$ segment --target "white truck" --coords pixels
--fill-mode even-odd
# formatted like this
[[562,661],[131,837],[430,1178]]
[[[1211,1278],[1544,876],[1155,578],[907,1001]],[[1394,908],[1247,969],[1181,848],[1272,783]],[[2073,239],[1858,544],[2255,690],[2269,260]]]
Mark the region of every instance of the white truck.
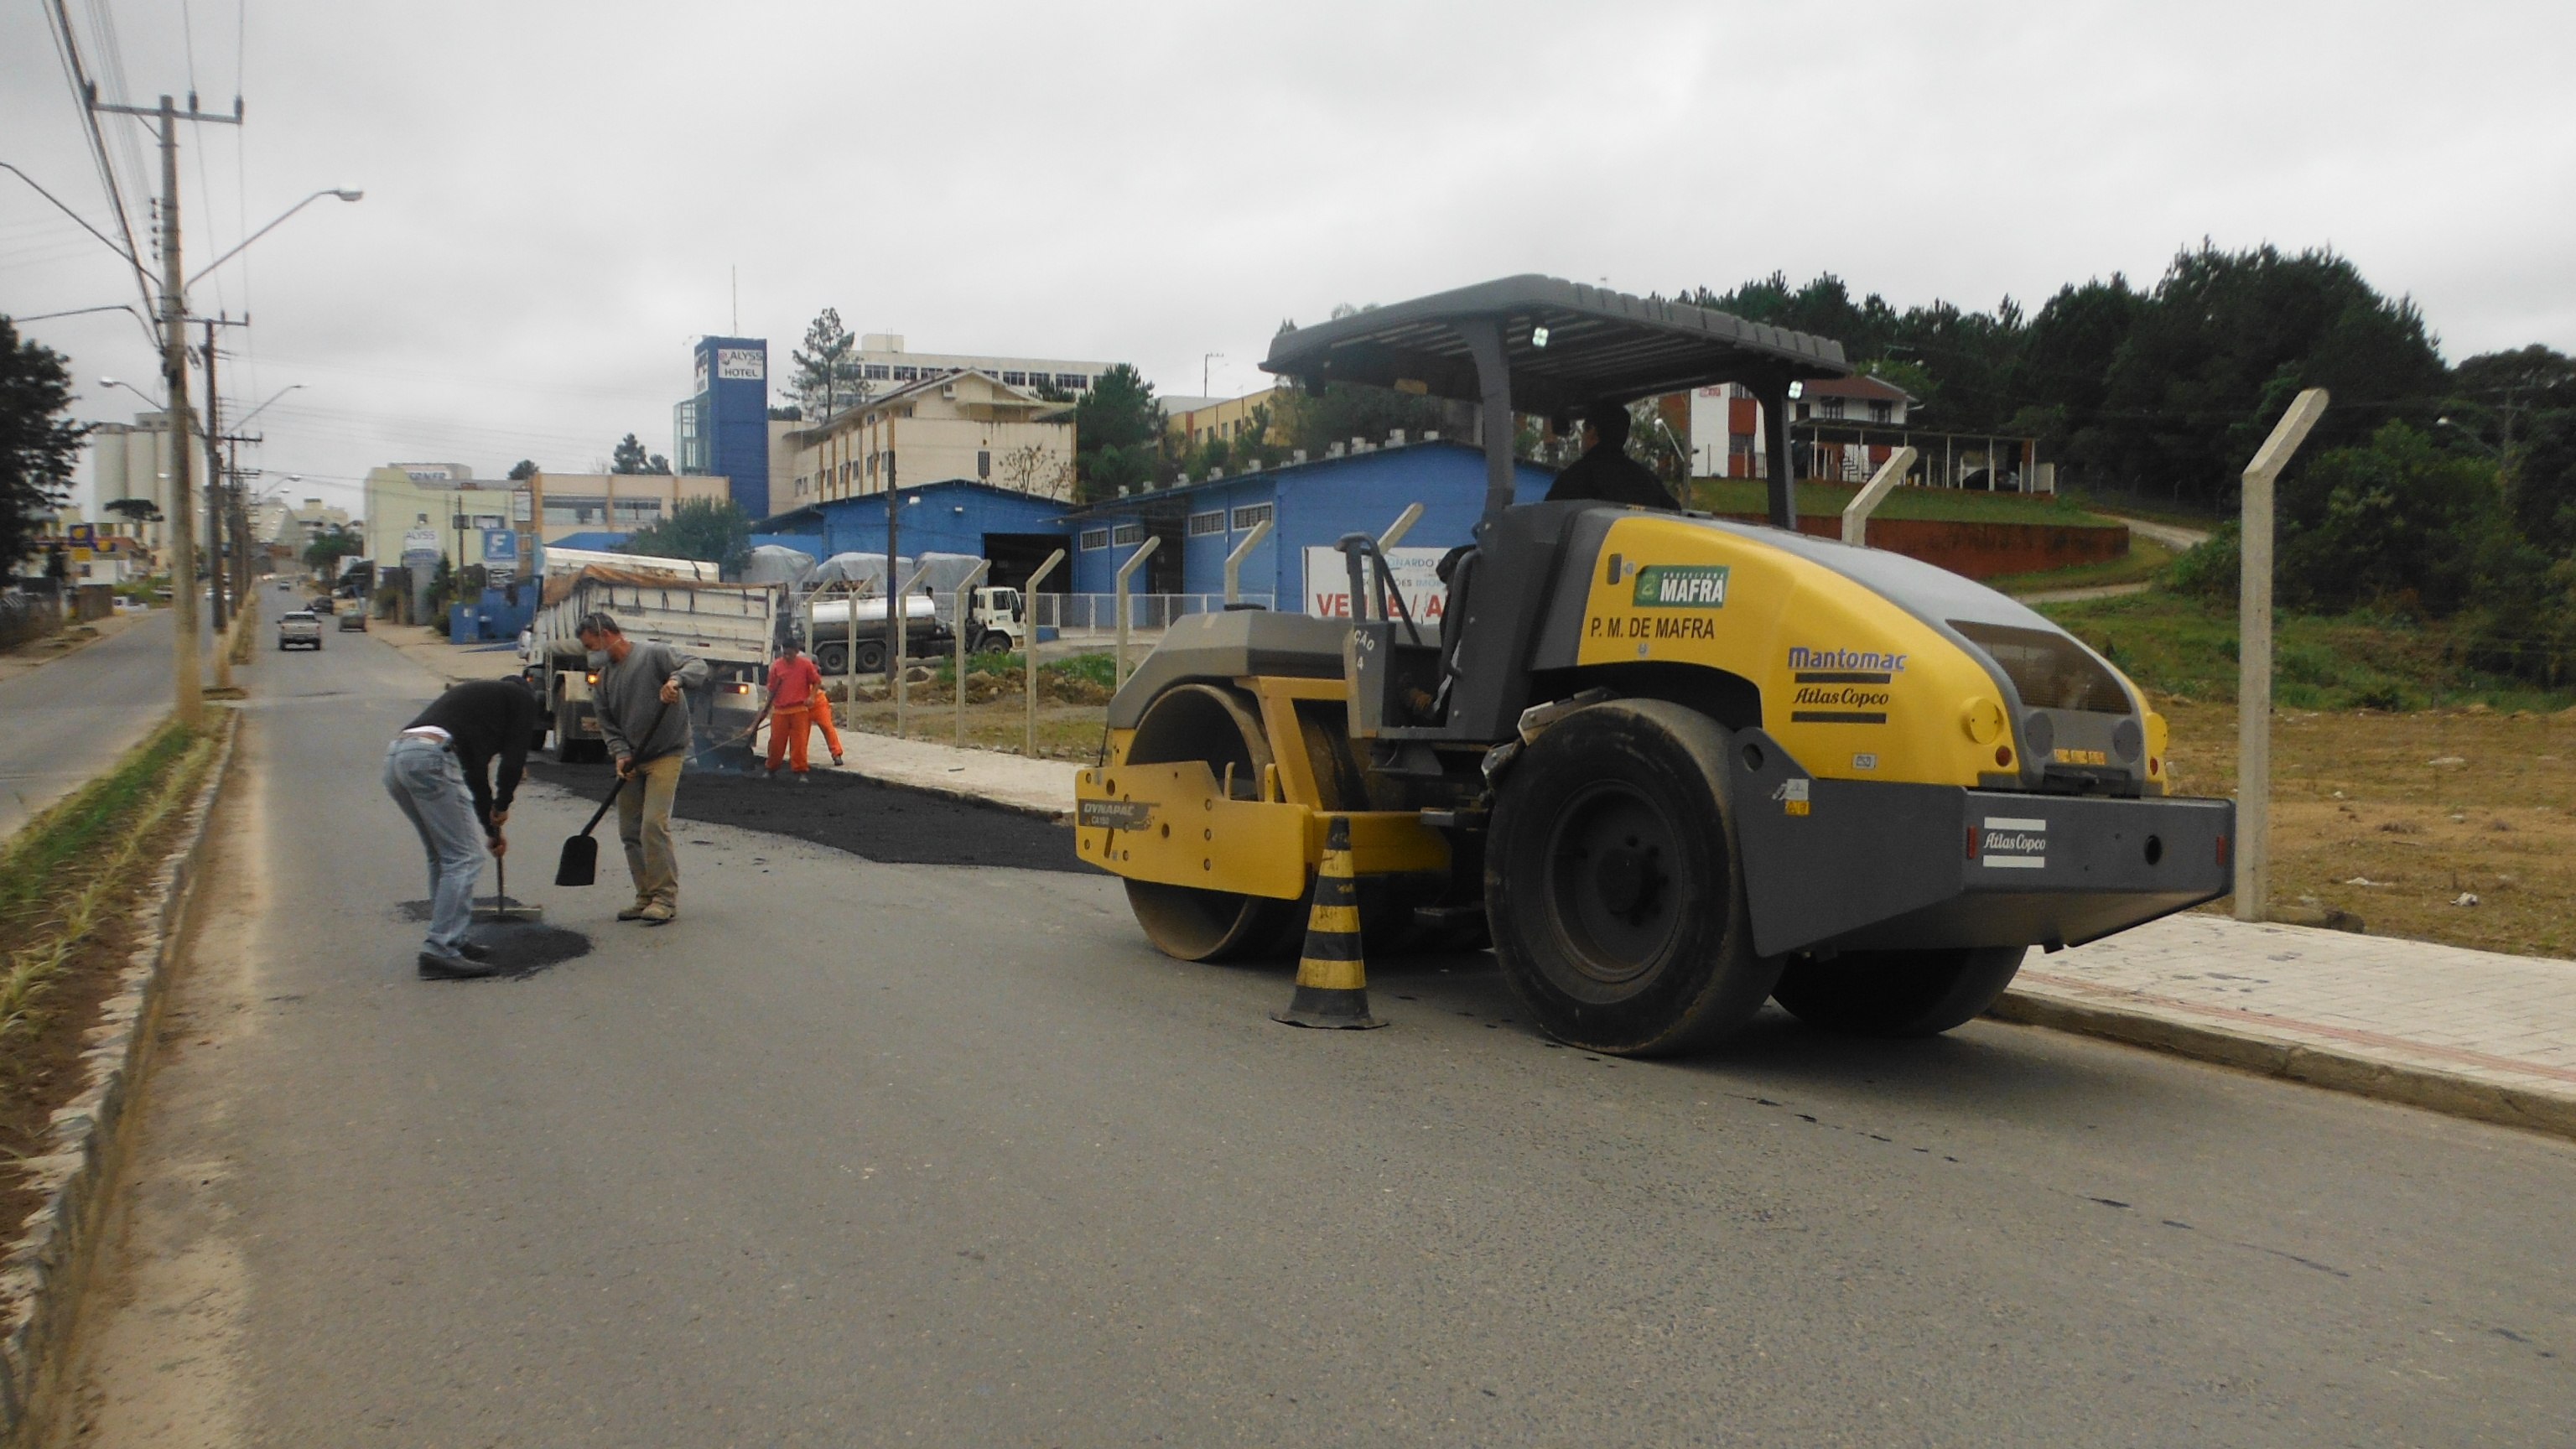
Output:
[[687,698],[700,749],[745,741],[766,700],[765,681],[777,619],[780,591],[773,585],[733,584],[609,564],[594,564],[547,578],[540,607],[530,627],[523,676],[539,697],[539,739],[531,743],[565,762],[605,759],[606,747],[591,701],[597,679],[575,628],[582,617],[595,611],[612,615],[630,640],[662,642],[708,662],[709,685]]

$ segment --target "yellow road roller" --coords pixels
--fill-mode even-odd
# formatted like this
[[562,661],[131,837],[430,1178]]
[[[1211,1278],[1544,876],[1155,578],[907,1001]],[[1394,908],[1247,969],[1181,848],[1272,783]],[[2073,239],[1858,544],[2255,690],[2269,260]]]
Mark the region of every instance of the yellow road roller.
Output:
[[[1136,918],[1156,948],[1191,961],[1292,955],[1331,818],[1346,817],[1370,952],[1492,945],[1509,985],[1544,1031],[1572,1045],[1629,1056],[1690,1052],[1745,1024],[1768,999],[1822,1029],[1895,1036],[1940,1033],[1979,1014],[2011,980],[2030,947],[2080,945],[2226,893],[2233,804],[2168,795],[2164,724],[2132,682],[2081,642],[2009,597],[1920,561],[1798,533],[1786,425],[1795,384],[1848,374],[1840,344],[1697,308],[1524,275],[1280,333],[1263,366],[1302,385],[1360,384],[1476,404],[1489,487],[1474,542],[1451,556],[1441,623],[1413,620],[1370,538],[1344,538],[1353,619],[1235,610],[1179,620],[1114,697],[1102,763],[1077,775],[1078,856],[1123,877]],[[1515,420],[1720,384],[1739,383],[1766,404],[1768,523],[1597,502],[1514,503]]]

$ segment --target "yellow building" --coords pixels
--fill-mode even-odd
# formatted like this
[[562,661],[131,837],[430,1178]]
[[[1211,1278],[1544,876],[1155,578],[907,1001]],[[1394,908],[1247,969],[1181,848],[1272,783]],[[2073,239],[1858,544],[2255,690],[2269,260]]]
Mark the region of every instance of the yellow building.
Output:
[[826,423],[792,433],[796,461],[790,489],[783,497],[773,492],[772,505],[779,512],[823,502],[882,493],[890,475],[898,488],[954,480],[976,481],[1038,497],[1070,499],[1074,450],[1073,405],[1047,401],[982,371],[971,369],[914,381],[841,412]]
[[1166,414],[1166,434],[1180,439],[1187,445],[1195,448],[1213,436],[1231,442],[1245,436],[1253,425],[1255,409],[1268,409],[1268,428],[1262,442],[1283,446],[1288,442],[1282,401],[1285,388],[1274,387],[1241,397],[1209,402],[1202,406]]

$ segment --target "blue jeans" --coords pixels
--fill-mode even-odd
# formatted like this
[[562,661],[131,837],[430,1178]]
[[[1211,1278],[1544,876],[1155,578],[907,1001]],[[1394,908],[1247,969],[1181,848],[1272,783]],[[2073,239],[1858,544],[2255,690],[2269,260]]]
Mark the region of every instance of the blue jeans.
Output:
[[456,756],[436,739],[399,734],[388,748],[383,778],[389,793],[413,825],[426,851],[432,913],[424,949],[451,956],[471,925],[473,892],[479,877],[485,837]]

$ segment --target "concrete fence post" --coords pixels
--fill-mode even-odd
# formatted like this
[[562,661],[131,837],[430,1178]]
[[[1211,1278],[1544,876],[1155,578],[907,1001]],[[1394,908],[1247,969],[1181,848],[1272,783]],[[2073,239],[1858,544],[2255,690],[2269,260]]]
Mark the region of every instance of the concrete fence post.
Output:
[[2328,391],[2313,387],[2298,394],[2242,475],[2238,802],[2237,838],[2234,855],[2234,916],[2241,921],[2260,921],[2266,917],[2269,877],[2270,748],[2273,671],[2274,483],[2328,404]]
[[1122,686],[1127,676],[1127,656],[1130,625],[1129,611],[1130,577],[1156,550],[1161,540],[1160,536],[1152,536],[1119,568],[1115,576],[1115,604],[1117,611],[1114,671],[1115,686]]
[[968,621],[969,604],[972,591],[990,571],[990,560],[986,558],[955,589],[954,618],[955,674],[953,686],[955,710],[954,744],[961,748],[965,742],[965,720],[967,685],[967,667],[969,650]]
[[1065,550],[1058,548],[1029,578],[1024,589],[1025,624],[1024,661],[1026,676],[1026,738],[1024,753],[1027,758],[1037,759],[1038,653],[1040,620],[1038,603],[1040,586],[1067,558]]
[[888,635],[890,646],[887,668],[894,687],[895,713],[895,735],[899,740],[906,737],[908,705],[908,682],[905,676],[908,665],[907,617],[909,595],[927,575],[930,566],[924,564],[889,595]]
[[1866,530],[1869,517],[1893,489],[1907,474],[1918,455],[1916,448],[1898,447],[1842,513],[1841,534],[1843,543],[1857,547],[1866,546]]
[[1242,563],[1253,549],[1273,531],[1272,520],[1265,519],[1256,524],[1240,543],[1228,554],[1224,566],[1224,600],[1229,605],[1239,602],[1239,576]]

